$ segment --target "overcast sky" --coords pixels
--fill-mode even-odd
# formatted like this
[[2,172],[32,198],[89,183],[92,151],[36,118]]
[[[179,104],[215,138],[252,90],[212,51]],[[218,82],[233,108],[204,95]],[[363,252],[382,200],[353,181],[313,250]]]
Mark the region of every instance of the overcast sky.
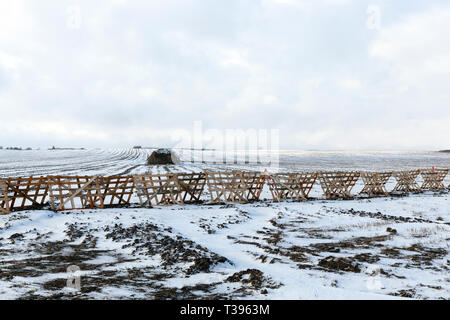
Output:
[[176,129],[193,127],[194,121],[202,121],[203,129],[280,129],[280,147],[302,149],[450,149],[450,1],[279,0],[103,1],[14,1],[0,1],[0,146],[43,147],[49,146],[122,147],[137,145],[165,146],[171,144],[171,133]]

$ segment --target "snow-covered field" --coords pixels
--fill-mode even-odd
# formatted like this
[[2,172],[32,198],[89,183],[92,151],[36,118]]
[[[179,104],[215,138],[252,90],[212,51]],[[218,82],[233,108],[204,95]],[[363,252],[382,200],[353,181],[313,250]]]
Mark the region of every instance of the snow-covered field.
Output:
[[[149,167],[145,165],[145,161],[154,149],[97,149],[75,150],[46,150],[42,149],[28,151],[0,150],[0,177],[19,177],[55,174],[64,175],[108,175],[154,173],[177,172],[195,172],[205,169],[215,170],[234,169],[264,170],[266,166],[259,164],[222,164],[222,158],[220,153],[210,151],[206,152],[192,152],[188,150],[177,150],[182,161],[181,165],[169,166],[164,165]],[[428,152],[348,152],[342,151],[336,152],[314,151],[280,151],[277,156],[267,157],[262,150],[259,158],[273,160],[279,162],[279,169],[283,171],[351,170],[379,170],[377,171],[412,169],[437,167],[442,168],[450,168],[450,153]],[[237,153],[236,159],[240,159],[239,163],[244,163],[245,155]],[[212,164],[215,160],[216,164]]]
[[[100,299],[124,298],[129,299],[208,299],[390,299],[395,298],[450,299],[449,255],[450,225],[450,195],[446,192],[398,197],[329,201],[319,199],[302,203],[262,201],[250,204],[194,205],[147,208],[126,208],[56,212],[45,210],[23,211],[0,216],[0,298],[7,299],[89,298]],[[145,172],[152,171],[143,164],[147,152],[143,150],[25,151],[0,151],[0,176],[21,176],[53,173],[70,174],[109,174]],[[448,155],[432,159],[422,157],[421,166],[448,166]],[[199,169],[212,165],[183,164],[177,167],[160,166],[157,170]],[[74,276],[80,280],[80,291],[67,286],[67,280]],[[386,167],[381,155],[374,163],[381,169]],[[335,168],[344,167],[337,158]],[[66,271],[70,268],[78,270],[75,274]],[[406,160],[402,166],[409,167]]]
[[90,149],[86,150],[34,150],[26,151],[0,150],[0,177],[21,177],[47,175],[53,174],[58,175],[106,175],[127,174],[143,165],[147,156],[147,152],[143,150],[129,149]]
[[[195,298],[289,299],[388,299],[400,297],[424,299],[450,299],[449,254],[450,225],[449,194],[427,194],[400,198],[384,198],[344,201],[315,201],[300,203],[257,203],[245,205],[228,204],[220,206],[178,206],[148,209],[134,208],[78,211],[59,213],[44,210],[19,212],[0,217],[0,298],[14,299],[69,298],[73,297],[102,299],[109,298],[189,299]],[[66,287],[68,266],[80,267],[81,291]]]

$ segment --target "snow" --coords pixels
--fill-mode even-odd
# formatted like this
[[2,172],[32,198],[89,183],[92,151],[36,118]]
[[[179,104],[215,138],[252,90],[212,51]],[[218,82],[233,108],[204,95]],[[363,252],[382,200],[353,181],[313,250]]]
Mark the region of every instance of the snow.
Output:
[[[322,191],[317,181],[310,195],[315,198],[309,201],[272,203],[267,184],[263,189],[261,201],[250,204],[192,205],[148,208],[123,208],[58,212],[39,210],[16,212],[0,217],[0,299],[30,298],[135,299],[196,299],[200,298],[251,299],[450,299],[449,256],[450,222],[450,197],[447,190],[440,193],[427,192],[409,196],[330,201],[322,199]],[[145,162],[152,149],[87,149],[83,150],[42,150],[22,151],[0,150],[0,177],[34,176],[52,174],[77,175],[106,175],[177,172],[199,172],[203,170],[265,170],[263,165],[211,164],[221,158],[211,152],[197,153],[208,163],[190,163],[190,152],[180,152],[182,163],[178,165],[145,166]],[[426,152],[304,152],[282,151],[280,155],[280,171],[348,169],[385,171],[429,167],[450,167],[449,154]],[[67,287],[68,267],[74,265],[80,268],[81,292]],[[362,183],[360,179],[351,193],[356,194],[362,189]],[[396,179],[391,178],[386,186],[388,190],[393,188]],[[206,188],[202,199],[209,199]],[[450,184],[449,175],[444,182]],[[205,267],[201,261],[209,261]]]
[[[45,234],[45,242],[60,241],[67,244],[81,245],[92,234],[97,239],[95,249],[101,253],[82,262],[84,266],[92,266],[92,270],[81,270],[81,286],[87,286],[92,276],[100,272],[117,272],[113,277],[127,275],[134,269],[157,274],[168,273],[167,277],[157,282],[160,287],[180,290],[202,284],[211,285],[208,294],[199,289],[190,292],[198,295],[213,294],[241,299],[392,299],[401,298],[394,295],[406,291],[402,298],[433,299],[450,299],[450,289],[448,273],[450,227],[448,219],[450,209],[448,193],[415,195],[398,198],[383,198],[340,201],[321,201],[270,203],[262,202],[244,205],[210,206],[187,205],[144,209],[129,208],[76,211],[57,213],[45,210],[18,212],[0,217],[0,247],[3,253],[0,259],[2,266],[32,258],[51,256],[53,252],[39,253],[30,243],[38,244],[37,236]],[[181,271],[191,267],[191,262],[180,262],[174,270],[163,269],[160,255],[149,256],[132,250],[137,247],[124,245],[133,241],[117,241],[106,237],[105,227],[122,224],[124,228],[150,223],[160,227],[163,235],[188,239],[198,245],[229,260],[215,265],[209,271],[188,275]],[[39,275],[18,275],[6,280],[4,272],[0,278],[0,298],[11,299],[27,296],[30,292],[44,296],[53,294],[45,284],[58,279],[68,279],[64,271],[68,264],[63,261],[59,272],[36,271]],[[100,299],[109,298],[151,298],[155,289],[143,286],[137,282],[109,285],[100,285],[98,289],[85,294],[81,297]],[[227,278],[233,274],[248,269],[259,269],[273,285],[264,294],[259,290],[246,290],[247,294],[237,295],[243,284],[239,282],[226,282]],[[352,272],[319,267],[319,261],[329,256],[339,258],[351,258],[359,264],[361,272]],[[79,239],[71,241],[67,235],[68,226],[75,223],[85,231]],[[59,254],[67,256],[74,253],[72,247],[64,247]],[[313,246],[331,244],[341,246],[337,250]],[[364,257],[375,258],[372,262],[356,260],[360,254]],[[381,253],[388,249],[395,250],[399,253],[392,255]],[[13,241],[9,238],[16,234],[23,234],[22,238]],[[59,292],[67,295],[73,292],[62,287]],[[388,227],[397,230],[394,234],[387,232]],[[358,242],[362,237],[373,240]],[[298,255],[289,256],[300,248]],[[260,256],[267,256],[264,262]]]
[[[223,164],[223,154],[219,151],[195,151],[183,149],[172,149],[182,163],[175,165],[165,165],[145,166],[146,160],[155,149],[95,149],[73,150],[0,150],[0,177],[19,177],[47,175],[107,175],[182,172],[198,172],[204,170],[256,170],[263,171],[267,168],[271,171],[267,164],[245,163],[246,156],[251,160],[256,159],[249,156],[256,152],[246,151],[235,151],[239,164]],[[450,168],[450,154],[437,152],[418,152],[396,151],[385,152],[355,151],[305,151],[281,150],[276,154],[269,154],[263,150],[259,150],[260,158],[273,160],[279,164],[279,170],[292,172],[301,171],[336,170],[384,171],[429,168]],[[450,183],[450,177],[447,177],[446,184]],[[394,183],[395,179],[391,178],[390,184]]]

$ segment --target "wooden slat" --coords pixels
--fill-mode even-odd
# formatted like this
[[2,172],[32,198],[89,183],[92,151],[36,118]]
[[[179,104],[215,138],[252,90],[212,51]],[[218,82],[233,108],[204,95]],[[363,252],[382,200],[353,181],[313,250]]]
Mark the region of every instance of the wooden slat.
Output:
[[265,175],[259,172],[236,171],[225,172],[223,171],[205,171],[206,179],[210,196],[211,203],[231,202],[245,203],[259,200],[265,180]]
[[197,203],[201,201],[200,198],[203,192],[206,181],[205,174],[203,173],[178,173],[177,176],[179,182],[182,190],[182,197],[183,203]]
[[1,207],[8,208],[8,211],[14,211],[32,209],[40,208],[47,202],[48,187],[46,181],[46,177],[29,177],[25,178],[12,178],[2,179],[3,198]]
[[348,198],[352,198],[351,191],[356,183],[360,176],[360,172],[356,171],[340,171],[336,172],[319,172],[318,175],[319,181],[326,199]]
[[99,177],[97,182],[99,187],[100,193],[100,197],[104,207],[109,207],[123,205],[130,205],[132,196],[135,188],[133,176],[114,176],[112,177]]
[[386,189],[386,184],[392,175],[392,172],[361,172],[361,176],[364,183],[364,186],[360,193],[361,194],[366,194],[370,196],[388,196],[389,193]]
[[270,191],[272,195],[273,200],[277,202],[284,200],[288,200],[301,201],[307,200],[310,192],[317,178],[318,174],[314,172],[303,172],[301,173],[289,173],[267,174],[267,179],[269,186]]
[[161,175],[143,175],[134,177],[135,185],[136,191],[137,189],[141,205],[146,206],[159,205],[182,204],[181,193],[181,188],[175,174],[163,174]]
[[421,187],[422,190],[427,190],[436,191],[445,189],[445,186],[443,182],[449,171],[448,169],[437,169],[434,168],[430,169],[424,169],[420,170],[420,173],[423,178],[423,183]]
[[202,173],[170,173],[166,174],[140,175],[133,176],[135,186],[141,206],[166,205],[192,203],[196,203],[201,201],[200,197],[203,192],[205,183],[205,175]]
[[416,180],[421,170],[407,170],[405,171],[397,171],[393,172],[393,175],[397,181],[397,183],[394,188],[391,192],[396,193],[404,194],[412,192],[414,193],[418,193],[422,191],[420,187],[417,183]]
[[50,202],[53,209],[59,211],[78,209],[97,208],[103,208],[103,199],[101,195],[101,190],[99,184],[99,177],[95,176],[49,176],[48,178]]
[[240,178],[244,179],[245,183],[247,187],[247,201],[251,202],[254,201],[259,201],[265,183],[266,177],[266,175],[259,172],[247,172],[243,171]]

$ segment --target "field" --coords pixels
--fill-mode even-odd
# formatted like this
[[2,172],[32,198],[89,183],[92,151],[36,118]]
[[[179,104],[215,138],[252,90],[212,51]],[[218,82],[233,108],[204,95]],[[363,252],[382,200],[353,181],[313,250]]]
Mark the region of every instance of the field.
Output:
[[[114,299],[225,299],[391,299],[395,298],[450,299],[449,257],[450,223],[449,191],[429,192],[401,197],[363,198],[330,201],[322,199],[320,187],[316,185],[312,193],[314,200],[299,203],[291,202],[272,203],[267,188],[263,194],[263,201],[247,204],[193,205],[145,208],[122,208],[57,212],[46,210],[22,211],[0,216],[0,298],[7,299]],[[150,168],[144,165],[149,150],[66,150],[0,151],[0,177],[9,177],[54,174],[100,174],[104,175],[183,171],[190,172],[204,169],[243,168],[254,169],[260,166],[191,163],[185,159],[180,166],[161,166]],[[341,168],[382,170],[429,167],[450,167],[450,155],[435,153],[285,153],[280,156],[281,171]],[[67,285],[67,280],[74,275],[80,280],[80,291]],[[352,193],[357,194],[362,187],[359,182]],[[79,270],[74,274],[66,271],[72,266]],[[395,182],[389,180],[388,189]]]
[[[0,150],[0,177],[21,177],[55,174],[66,175],[116,175],[150,173],[162,173],[174,171],[189,172],[194,172],[205,169],[249,169],[264,170],[267,166],[254,164],[222,164],[223,160],[222,154],[218,152],[192,152],[188,150],[177,151],[183,162],[177,166],[161,166],[147,167],[144,162],[153,149],[88,149],[86,150],[32,150],[28,151]],[[337,152],[315,151],[281,151],[279,153],[279,169],[288,171],[313,170],[397,170],[436,167],[450,168],[450,154],[435,152]],[[261,159],[269,158],[261,151]],[[235,158],[244,159],[243,155]],[[215,160],[216,164],[212,164]]]

